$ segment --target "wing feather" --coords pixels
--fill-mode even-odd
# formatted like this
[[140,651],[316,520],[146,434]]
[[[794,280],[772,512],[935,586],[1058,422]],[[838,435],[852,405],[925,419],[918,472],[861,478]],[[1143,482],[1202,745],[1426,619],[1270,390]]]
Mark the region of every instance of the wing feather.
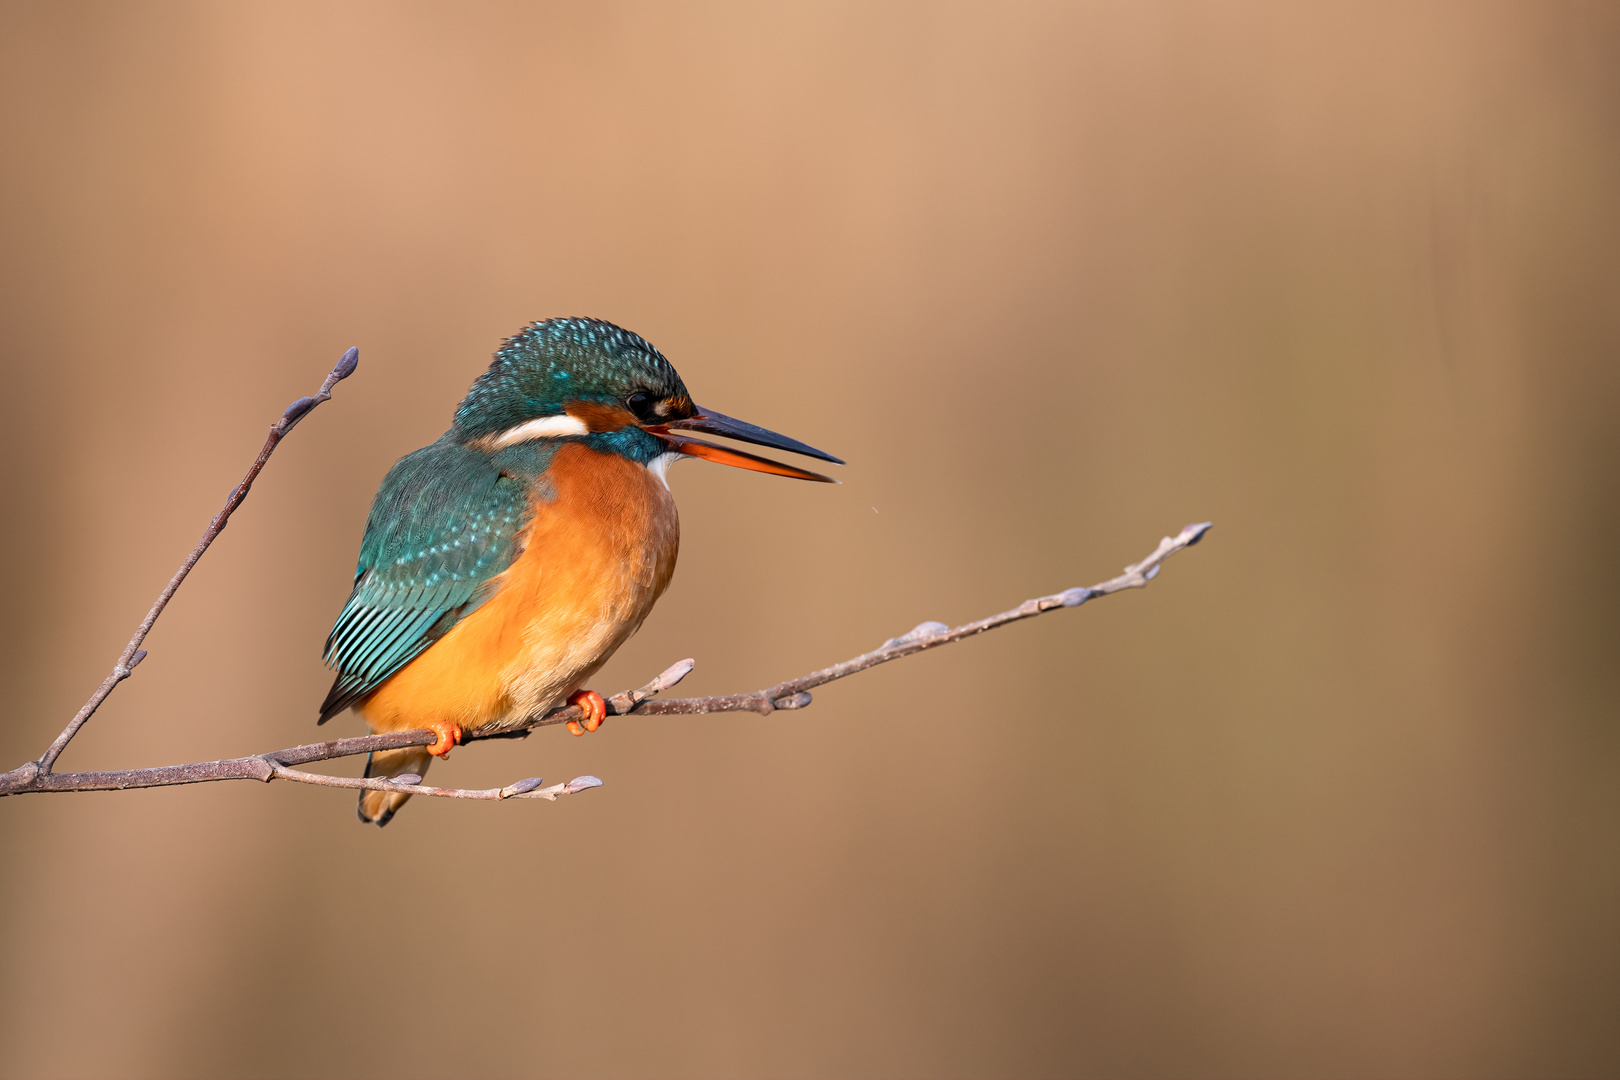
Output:
[[490,597],[520,548],[519,540],[532,515],[529,495],[532,478],[549,463],[549,455],[527,462],[529,470],[503,469],[497,460],[447,438],[403,458],[387,475],[374,501],[361,548],[353,590],[328,639],[323,659],[338,675],[321,708],[321,723],[364,698]]

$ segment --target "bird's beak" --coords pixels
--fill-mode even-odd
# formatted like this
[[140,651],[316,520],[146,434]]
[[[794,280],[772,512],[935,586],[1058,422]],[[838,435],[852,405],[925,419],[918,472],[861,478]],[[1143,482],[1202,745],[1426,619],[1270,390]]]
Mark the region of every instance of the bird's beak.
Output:
[[709,409],[698,407],[693,416],[668,422],[650,430],[662,435],[676,452],[740,468],[799,479],[831,483],[839,482],[832,478],[756,455],[705,441],[669,433],[671,429],[694,430],[817,458],[838,464],[845,464],[841,459],[801,442]]

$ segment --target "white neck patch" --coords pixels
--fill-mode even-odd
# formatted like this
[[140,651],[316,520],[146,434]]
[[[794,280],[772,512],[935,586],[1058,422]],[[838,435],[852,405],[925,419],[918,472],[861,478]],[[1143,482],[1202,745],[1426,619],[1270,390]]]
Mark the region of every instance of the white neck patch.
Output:
[[684,459],[687,455],[674,452],[667,452],[657,456],[647,463],[647,469],[669,490],[667,473],[670,466],[677,461]]
[[585,422],[567,414],[561,414],[532,420],[478,439],[478,445],[485,450],[494,450],[538,439],[585,435],[590,432]]

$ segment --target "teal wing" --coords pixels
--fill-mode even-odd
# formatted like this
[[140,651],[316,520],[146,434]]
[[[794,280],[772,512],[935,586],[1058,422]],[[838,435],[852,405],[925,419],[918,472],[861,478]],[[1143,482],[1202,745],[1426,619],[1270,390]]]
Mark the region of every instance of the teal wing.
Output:
[[385,477],[372,506],[361,547],[353,590],[326,642],[324,660],[338,675],[319,712],[321,724],[367,696],[495,593],[500,575],[521,550],[519,540],[531,517],[529,478],[502,468],[498,460],[446,438],[402,458]]

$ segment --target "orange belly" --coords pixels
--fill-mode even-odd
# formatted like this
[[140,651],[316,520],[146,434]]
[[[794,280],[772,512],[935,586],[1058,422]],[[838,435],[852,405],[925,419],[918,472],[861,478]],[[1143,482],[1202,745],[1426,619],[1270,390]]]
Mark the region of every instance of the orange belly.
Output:
[[500,578],[496,594],[375,691],[358,707],[373,732],[413,729],[433,720],[452,720],[469,730],[514,727],[529,716],[554,707],[585,682],[640,625],[673,575],[679,540],[678,519],[669,489],[643,465],[570,443],[559,450],[543,484],[533,493],[535,513],[521,554]]

